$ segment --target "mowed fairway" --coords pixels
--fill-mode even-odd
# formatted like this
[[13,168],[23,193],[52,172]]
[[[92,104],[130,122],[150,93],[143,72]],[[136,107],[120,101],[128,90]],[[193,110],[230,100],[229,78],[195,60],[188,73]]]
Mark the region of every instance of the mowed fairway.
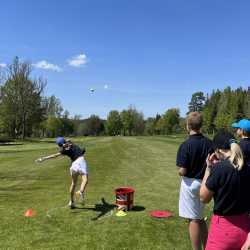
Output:
[[[70,183],[69,170],[70,161],[67,157],[63,157],[38,164],[34,163],[35,159],[43,155],[54,153],[57,149],[55,144],[49,141],[37,142],[25,142],[21,145],[5,146],[0,146],[0,234],[0,249],[103,249],[107,250],[130,249],[136,249],[145,250],[149,249],[186,250],[190,249],[186,220],[178,218],[178,198],[180,178],[178,177],[175,165],[175,160],[177,148],[184,138],[172,137],[102,137],[100,138],[84,138],[72,139],[79,144],[86,146],[87,151],[85,156],[89,166],[89,184],[87,190],[86,203],[85,208],[81,206],[77,209],[71,210],[65,207],[69,199],[68,191]],[[114,189],[121,186],[131,186],[136,190],[134,204],[137,211],[128,212],[127,217],[116,217],[112,210],[115,200]],[[149,212],[156,209],[169,210],[174,213],[174,217],[169,219],[154,219],[149,216]],[[35,216],[30,218],[24,217],[24,213],[29,207],[35,211]],[[108,204],[103,203],[104,199]]]

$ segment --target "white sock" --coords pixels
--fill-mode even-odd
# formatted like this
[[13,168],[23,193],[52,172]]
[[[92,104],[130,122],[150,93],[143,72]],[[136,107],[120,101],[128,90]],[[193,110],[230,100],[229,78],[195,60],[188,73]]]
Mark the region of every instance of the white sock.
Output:
[[82,191],[79,192],[81,197],[84,198],[84,192],[80,192]]

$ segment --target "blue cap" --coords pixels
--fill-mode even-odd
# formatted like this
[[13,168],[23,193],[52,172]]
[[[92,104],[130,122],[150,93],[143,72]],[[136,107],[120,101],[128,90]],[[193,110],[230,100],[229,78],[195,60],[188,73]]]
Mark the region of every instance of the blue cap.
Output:
[[231,126],[234,128],[239,128],[247,132],[250,132],[250,120],[244,119],[241,120],[237,123],[233,123]]
[[57,137],[56,140],[56,144],[60,146],[64,144],[66,142],[64,138],[62,137]]

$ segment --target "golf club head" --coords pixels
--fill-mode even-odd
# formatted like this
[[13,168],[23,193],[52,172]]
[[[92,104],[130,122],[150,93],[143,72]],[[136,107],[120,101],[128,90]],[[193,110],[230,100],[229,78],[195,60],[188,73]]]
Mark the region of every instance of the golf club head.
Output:
[[41,164],[43,160],[41,159],[43,158],[39,158],[35,160],[35,163],[40,164]]

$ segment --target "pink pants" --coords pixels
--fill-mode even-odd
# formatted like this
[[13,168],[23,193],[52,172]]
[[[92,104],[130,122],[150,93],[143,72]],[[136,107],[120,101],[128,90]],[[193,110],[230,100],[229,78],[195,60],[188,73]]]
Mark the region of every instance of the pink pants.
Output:
[[211,221],[208,237],[207,244],[205,250],[240,250],[246,239],[250,228],[250,222],[249,218],[247,214],[242,215],[228,216],[223,216],[213,215]]

